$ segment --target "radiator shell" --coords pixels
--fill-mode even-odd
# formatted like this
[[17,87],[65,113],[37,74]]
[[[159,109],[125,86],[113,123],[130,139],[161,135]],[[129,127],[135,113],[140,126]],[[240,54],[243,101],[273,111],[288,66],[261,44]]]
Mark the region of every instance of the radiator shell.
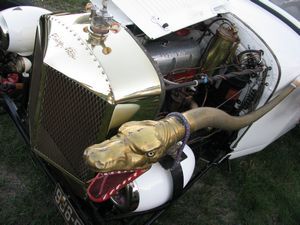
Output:
[[[33,151],[73,180],[83,185],[95,175],[84,162],[82,156],[85,148],[93,144],[101,142],[114,133],[117,127],[129,120],[136,120],[153,119],[159,110],[164,94],[159,75],[151,60],[143,49],[126,29],[122,28],[119,33],[109,35],[106,44],[112,48],[112,53],[107,56],[103,55],[100,46],[92,47],[87,41],[87,34],[83,30],[88,24],[88,14],[61,15],[46,15],[41,18],[36,37],[32,78],[29,105],[29,112],[31,143]],[[126,116],[123,112],[126,107]]]

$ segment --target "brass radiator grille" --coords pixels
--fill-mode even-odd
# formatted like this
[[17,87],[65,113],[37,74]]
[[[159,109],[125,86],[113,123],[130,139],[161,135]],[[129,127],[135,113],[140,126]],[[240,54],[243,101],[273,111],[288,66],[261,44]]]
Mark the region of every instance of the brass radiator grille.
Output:
[[76,177],[83,181],[90,180],[89,171],[83,160],[83,152],[86,147],[98,142],[102,132],[106,132],[106,130],[100,131],[103,124],[104,116],[108,103],[101,98],[82,86],[77,82],[67,77],[49,66],[45,67],[45,75],[44,88],[41,100],[38,131],[36,134],[36,149],[52,161]]

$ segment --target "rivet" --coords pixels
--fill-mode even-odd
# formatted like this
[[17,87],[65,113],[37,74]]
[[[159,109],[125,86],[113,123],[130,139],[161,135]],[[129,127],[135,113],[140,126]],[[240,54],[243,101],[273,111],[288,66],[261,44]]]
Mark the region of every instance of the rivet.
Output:
[[83,30],[86,34],[88,31],[88,26],[85,26],[83,29]]

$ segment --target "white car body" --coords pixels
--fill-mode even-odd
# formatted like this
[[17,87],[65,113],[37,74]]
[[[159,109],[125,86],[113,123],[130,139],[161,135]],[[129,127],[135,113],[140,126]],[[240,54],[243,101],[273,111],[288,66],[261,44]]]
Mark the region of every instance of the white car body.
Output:
[[[258,5],[246,0],[231,0],[229,6],[229,11],[237,16],[254,31],[266,44],[272,51],[276,57],[280,75],[280,80],[276,92],[286,85],[293,79],[300,74],[300,48],[294,46],[300,46],[300,41],[299,34],[292,30],[288,25],[278,18]],[[233,151],[230,158],[234,158],[253,153],[261,150],[291,129],[299,122],[300,116],[300,91],[298,90],[286,99],[279,105],[266,115],[255,123],[250,128],[243,129],[247,131],[241,139],[232,145]],[[243,130],[239,132],[240,137],[244,134]],[[268,88],[270,89],[274,88],[271,84]]]
[[[247,34],[241,38],[249,39],[252,35],[252,39],[246,41],[253,47],[267,48],[273,54],[269,56],[269,64],[272,68],[272,74],[268,79],[269,84],[264,93],[260,101],[259,107],[266,103],[270,97],[285,86],[300,74],[300,48],[294,46],[300,46],[300,41],[299,34],[293,30],[283,21],[270,12],[251,1],[247,0],[241,0],[187,1],[183,0],[171,1],[165,1],[160,4],[161,1],[140,1],[132,0],[128,1],[114,0],[112,15],[119,15],[118,6],[122,11],[121,20],[125,24],[135,23],[141,29],[150,37],[155,39],[175,31],[215,16],[219,13],[229,13],[236,17],[244,28]],[[299,123],[300,115],[300,91],[298,90],[286,99],[268,114],[250,126],[239,131],[238,137],[231,145],[232,151],[229,155],[231,159],[254,153],[260,151],[294,127]],[[261,1],[266,5],[281,14],[297,27],[299,27],[299,21],[269,1]],[[168,29],[163,29],[161,26],[165,23],[169,24]],[[257,43],[260,41],[265,42],[265,47]],[[251,35],[247,29],[251,29],[253,32]]]

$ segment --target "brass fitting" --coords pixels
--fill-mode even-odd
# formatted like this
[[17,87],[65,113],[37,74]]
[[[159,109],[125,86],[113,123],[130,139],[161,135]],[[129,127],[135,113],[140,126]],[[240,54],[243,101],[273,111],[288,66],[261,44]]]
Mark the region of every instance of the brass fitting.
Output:
[[108,0],[103,0],[102,3],[102,9],[100,10],[94,5],[88,5],[87,7],[91,12],[90,18],[91,22],[91,23],[87,30],[89,33],[89,37],[88,42],[93,46],[99,46],[99,45],[103,47],[102,53],[106,55],[110,53],[112,50],[111,48],[106,46],[105,42],[110,32],[111,31],[116,33],[118,32],[120,28],[120,24],[114,21],[112,16],[108,13],[107,8]]

